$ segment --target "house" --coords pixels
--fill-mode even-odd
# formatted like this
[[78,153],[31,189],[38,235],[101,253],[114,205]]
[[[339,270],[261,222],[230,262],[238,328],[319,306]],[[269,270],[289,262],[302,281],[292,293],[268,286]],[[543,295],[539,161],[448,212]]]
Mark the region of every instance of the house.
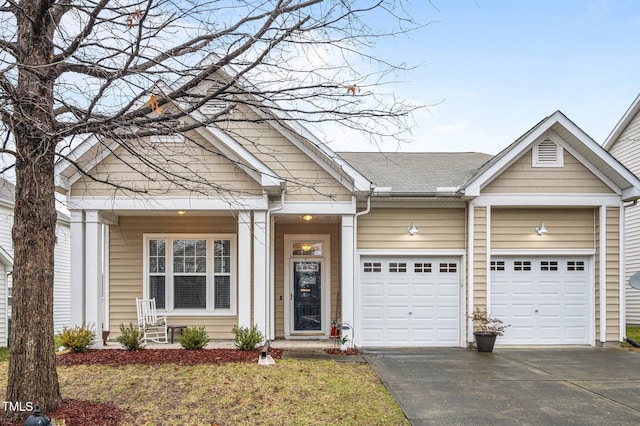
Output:
[[[559,111],[551,114],[496,156],[474,153],[335,153],[297,123],[270,118],[265,109],[245,105],[244,114],[263,118],[245,123],[235,120],[199,128],[171,138],[130,142],[128,150],[94,136],[84,141],[57,165],[58,189],[66,194],[71,213],[72,295],[72,323],[91,322],[117,335],[119,325],[136,321],[136,298],[153,297],[170,324],[204,326],[212,338],[232,338],[231,327],[257,325],[268,339],[329,339],[333,322],[346,326],[344,332],[357,346],[466,346],[473,341],[472,326],[466,315],[476,306],[488,306],[491,312],[512,325],[498,343],[509,345],[596,345],[620,343],[624,333],[624,264],[621,257],[625,204],[640,198],[640,181]],[[149,165],[170,157],[177,164],[187,164],[198,178],[191,186],[167,182],[150,166],[141,164],[129,154],[137,147],[150,153]],[[139,188],[144,195],[102,183],[107,178]],[[208,190],[206,183],[215,182],[225,191]],[[90,171],[94,179],[76,170],[74,163]]]
[[[640,137],[640,96],[638,96],[624,114],[604,143],[604,148],[608,151],[634,174],[640,175],[640,147],[639,143]],[[627,283],[626,292],[626,322],[630,325],[640,325],[640,290],[629,287],[628,280],[634,274],[640,272],[640,209],[635,202],[625,207],[625,234],[626,240],[623,253],[626,266],[625,282]]]
[[[13,250],[12,233],[15,186],[5,179],[0,179],[0,347],[8,347],[10,329],[12,281],[11,277],[13,268]],[[65,325],[70,326],[70,236],[69,217],[59,212],[56,228],[56,244],[54,258],[55,265],[54,278],[54,331],[59,333]]]

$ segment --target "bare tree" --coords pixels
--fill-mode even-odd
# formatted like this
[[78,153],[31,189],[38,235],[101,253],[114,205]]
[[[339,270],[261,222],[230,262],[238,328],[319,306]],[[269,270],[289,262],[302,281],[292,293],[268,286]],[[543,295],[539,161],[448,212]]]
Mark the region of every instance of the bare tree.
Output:
[[[403,35],[417,27],[400,0],[182,0],[81,1],[59,0],[0,0],[0,110],[3,136],[2,155],[14,158],[4,168],[15,173],[16,185],[13,237],[15,253],[13,307],[9,378],[6,401],[39,403],[46,413],[61,405],[53,341],[53,265],[56,221],[54,163],[62,159],[78,167],[79,172],[129,194],[164,190],[160,187],[141,190],[114,176],[94,175],[66,154],[85,135],[93,135],[111,152],[122,149],[140,160],[127,166],[155,181],[160,177],[177,186],[205,194],[223,194],[229,190],[199,178],[196,166],[173,163],[171,149],[143,142],[147,137],[187,132],[198,127],[244,121],[272,121],[283,127],[298,122],[321,126],[330,122],[368,136],[374,144],[384,137],[400,137],[407,128],[407,119],[414,106],[398,101],[386,86],[405,68],[376,57],[371,48],[379,38]],[[20,413],[6,411],[5,420],[19,419]],[[209,89],[205,92],[194,90],[205,83]]]

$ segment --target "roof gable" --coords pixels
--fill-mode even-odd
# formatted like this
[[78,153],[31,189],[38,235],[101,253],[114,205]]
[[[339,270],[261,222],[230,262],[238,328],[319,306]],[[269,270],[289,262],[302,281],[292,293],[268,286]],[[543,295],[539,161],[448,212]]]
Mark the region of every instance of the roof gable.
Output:
[[579,161],[596,176],[622,197],[623,200],[632,200],[640,198],[640,180],[628,170],[612,156],[565,116],[559,110],[540,122],[481,168],[478,172],[464,187],[465,195],[473,197],[480,195],[481,190],[502,173],[537,143],[549,137]]
[[640,95],[638,95],[611,132],[605,141],[603,145],[606,150],[610,151],[613,146],[618,140],[622,133],[631,123],[635,117],[640,111]]
[[[267,107],[259,108],[249,103],[249,108],[266,123],[291,144],[295,145],[298,149],[350,192],[368,192],[371,188],[370,182],[302,126],[294,120],[287,118],[288,121],[280,121],[274,111]],[[279,192],[286,184],[287,178],[276,172],[247,149],[231,134],[215,124],[209,124],[194,130],[202,137],[259,184],[268,192]],[[116,142],[103,141],[94,134],[86,139],[61,161],[56,166],[57,186],[67,190],[84,175],[77,170],[76,164],[86,170],[90,170],[106,158],[120,145]],[[206,122],[206,117],[199,111],[192,111],[184,118],[200,122]],[[186,103],[173,102],[172,106],[184,111],[188,109]],[[158,88],[166,92],[172,88],[159,81]],[[201,90],[208,90],[205,83]]]

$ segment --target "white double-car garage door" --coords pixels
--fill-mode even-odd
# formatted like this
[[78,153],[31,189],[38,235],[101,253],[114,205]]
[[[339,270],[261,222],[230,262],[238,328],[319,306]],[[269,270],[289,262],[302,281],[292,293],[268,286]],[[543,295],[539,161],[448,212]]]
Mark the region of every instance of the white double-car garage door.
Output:
[[460,258],[420,257],[361,257],[360,267],[361,287],[360,342],[362,346],[380,346],[395,347],[418,346],[460,346],[460,315],[461,265]]
[[[461,257],[375,256],[362,256],[360,264],[360,301],[359,342],[362,346],[381,347],[461,346],[461,328],[465,318],[461,308],[462,272]],[[499,340],[499,344],[529,345],[544,344],[589,344],[589,266],[587,258],[550,257],[502,257],[491,260],[490,302],[492,314],[512,325]]]

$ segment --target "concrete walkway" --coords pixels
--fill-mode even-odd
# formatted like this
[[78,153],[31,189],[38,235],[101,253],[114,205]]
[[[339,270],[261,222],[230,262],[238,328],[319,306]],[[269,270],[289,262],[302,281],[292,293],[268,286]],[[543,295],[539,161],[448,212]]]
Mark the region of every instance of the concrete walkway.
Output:
[[494,353],[479,353],[473,350],[450,348],[436,349],[388,350],[368,351],[365,357],[398,402],[413,425],[617,425],[640,424],[640,354],[611,348],[553,348],[513,349],[497,348]]

